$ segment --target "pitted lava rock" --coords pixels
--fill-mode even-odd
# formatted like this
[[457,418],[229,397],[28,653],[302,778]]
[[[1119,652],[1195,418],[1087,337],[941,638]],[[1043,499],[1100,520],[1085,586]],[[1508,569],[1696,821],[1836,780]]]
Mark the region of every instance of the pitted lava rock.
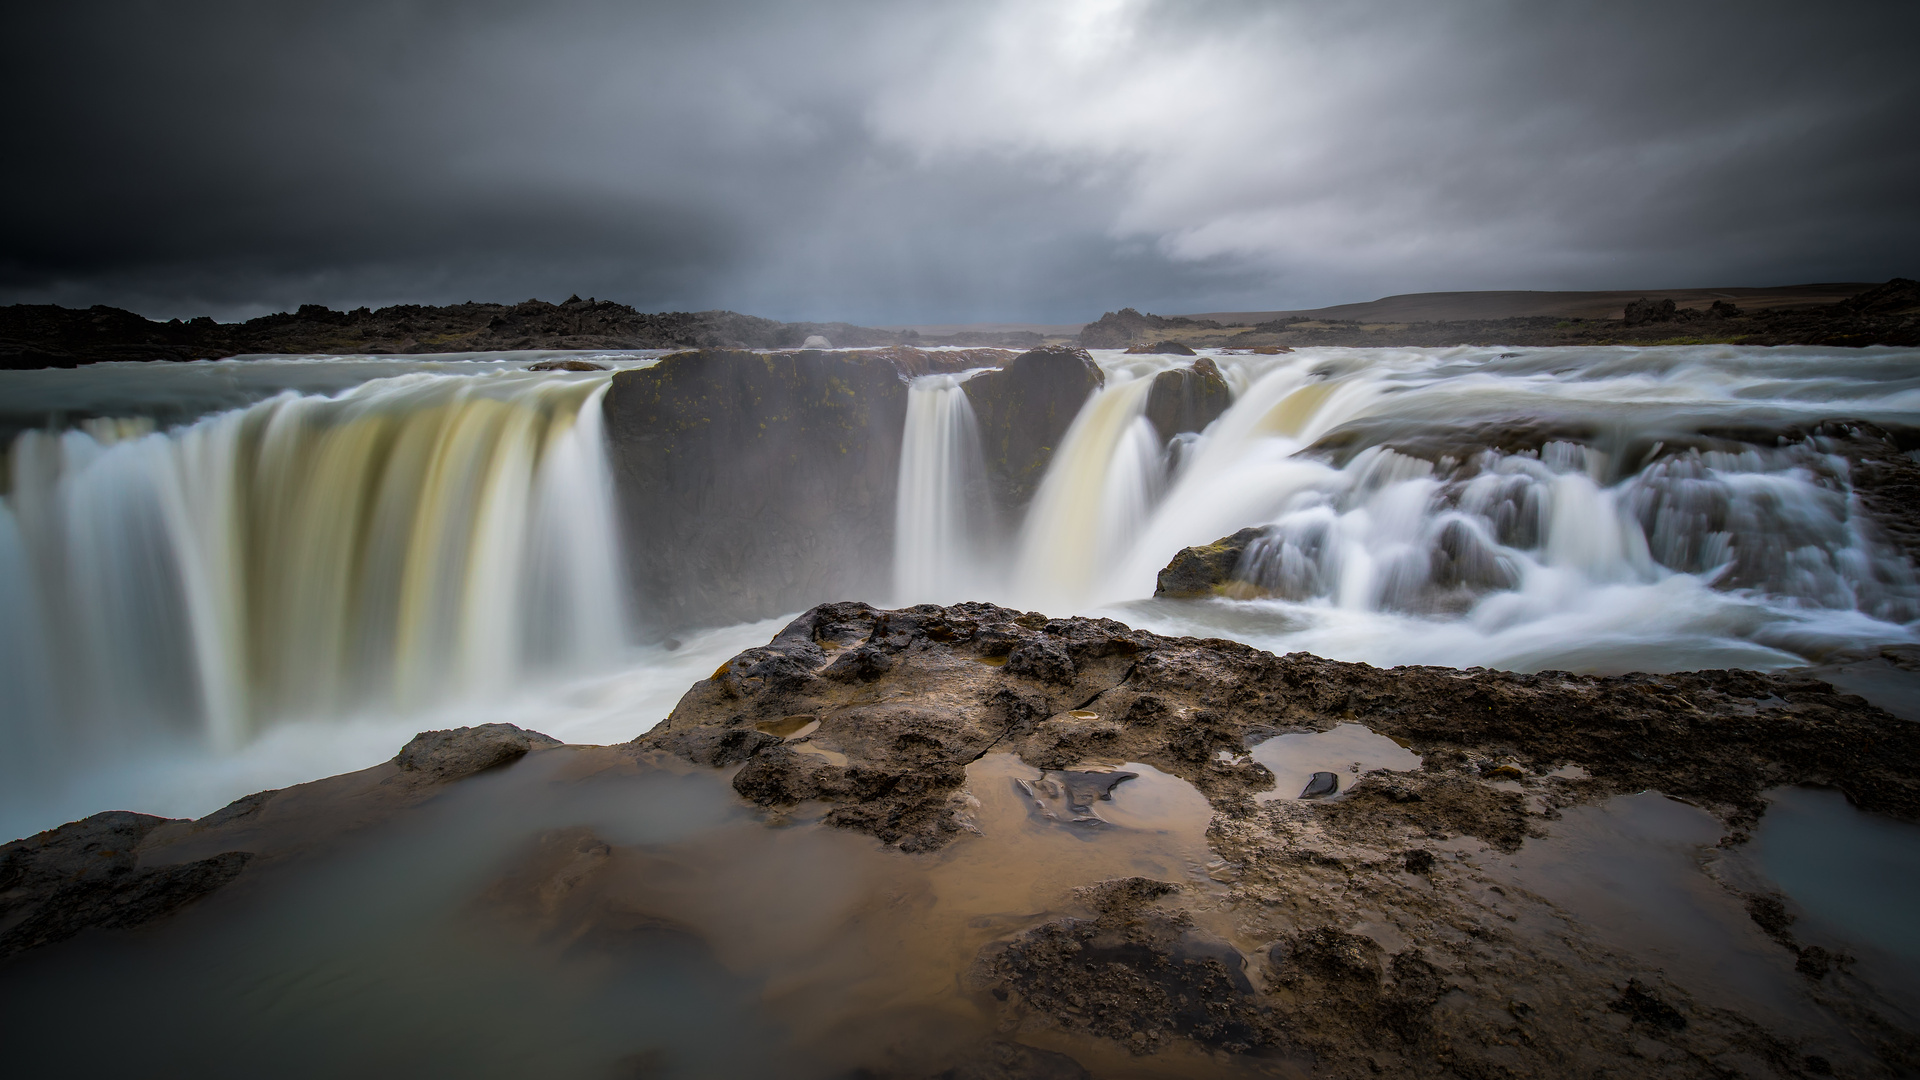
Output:
[[1078,1028],[1112,1039],[1136,1054],[1150,1054],[1177,1037],[1234,1053],[1276,1043],[1279,1034],[1269,1010],[1261,1005],[1241,967],[1240,955],[1229,945],[1197,931],[1187,913],[1155,907],[1153,901],[1180,891],[1178,885],[1137,877],[1106,882],[1081,890],[1083,902],[1095,913],[1091,919],[1063,919],[1043,925],[985,951],[968,980],[1002,998],[1017,992],[1023,1007],[1048,1013],[1069,1029]]
[[[669,718],[634,745],[665,750],[702,764],[748,763],[737,783],[751,800],[774,807],[819,798],[837,805],[830,819],[914,850],[939,847],[968,829],[958,797],[966,765],[991,750],[1011,751],[1040,768],[1068,768],[1087,758],[1141,761],[1191,781],[1225,814],[1244,813],[1250,796],[1272,789],[1273,777],[1260,765],[1223,759],[1266,735],[1361,722],[1425,755],[1420,774],[1365,778],[1323,809],[1327,827],[1356,835],[1406,826],[1469,835],[1510,850],[1527,835],[1521,798],[1481,782],[1483,768],[1531,778],[1577,763],[1592,779],[1556,786],[1555,798],[1590,800],[1652,788],[1698,803],[1737,827],[1756,821],[1764,789],[1810,782],[1838,787],[1860,807],[1920,820],[1920,729],[1812,678],[1738,670],[1606,676],[1408,667],[1386,670],[1299,654],[1277,656],[1232,641],[1167,638],[1104,619],[1055,619],[979,603],[885,611],[854,602],[819,606],[797,618],[766,646],[745,651],[687,692]],[[821,726],[799,745],[764,736],[753,725],[801,714],[817,717]]]
[[[1539,837],[1550,843],[1563,809],[1655,789],[1716,814],[1735,848],[1765,810],[1764,791],[1796,782],[1840,787],[1856,805],[1912,821],[1920,817],[1920,729],[1805,675],[1723,671],[1607,677],[1413,667],[1385,670],[1298,654],[1278,657],[1231,641],[1165,638],[1104,619],[1054,619],[978,603],[886,611],[844,602],[815,608],[688,691],[669,719],[629,746],[715,766],[742,763],[732,782],[740,795],[771,810],[815,799],[831,805],[825,820],[915,853],[940,848],[977,830],[966,767],[990,752],[1011,751],[1053,783],[1077,769],[1139,761],[1191,782],[1211,803],[1206,871],[1183,882],[1125,877],[1078,890],[1075,911],[1050,910],[984,946],[964,980],[1004,1036],[1099,1040],[1112,1055],[1198,1054],[1220,1064],[1312,1055],[1314,1077],[1633,1075],[1717,1078],[1738,1062],[1753,1075],[1801,1076],[1817,1060],[1841,1075],[1892,1076],[1920,1066],[1920,1037],[1843,979],[1845,959],[1785,932],[1791,913],[1724,884],[1734,929],[1754,933],[1810,1008],[1830,1010],[1857,1033],[1849,1046],[1778,1032],[1761,1018],[1699,999],[1686,974],[1585,928],[1498,869]],[[1327,729],[1357,721],[1423,755],[1416,771],[1361,773],[1327,799],[1296,800],[1243,751],[1274,734]],[[807,734],[779,740],[761,730],[805,718]],[[1116,830],[1075,830],[1091,840]]]

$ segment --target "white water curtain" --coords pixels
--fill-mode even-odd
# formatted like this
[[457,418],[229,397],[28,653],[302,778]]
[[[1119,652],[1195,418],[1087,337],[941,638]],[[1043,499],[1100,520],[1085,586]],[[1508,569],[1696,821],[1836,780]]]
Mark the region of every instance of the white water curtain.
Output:
[[600,410],[607,379],[540,378],[516,372],[473,376],[415,375],[377,381],[329,399],[290,393],[164,434],[102,423],[62,433],[26,432],[11,447],[11,489],[0,517],[0,639],[18,676],[4,710],[7,731],[78,752],[168,735],[231,749],[276,718],[334,715],[359,708],[406,709],[500,693],[538,672],[610,665],[627,645],[626,610]]

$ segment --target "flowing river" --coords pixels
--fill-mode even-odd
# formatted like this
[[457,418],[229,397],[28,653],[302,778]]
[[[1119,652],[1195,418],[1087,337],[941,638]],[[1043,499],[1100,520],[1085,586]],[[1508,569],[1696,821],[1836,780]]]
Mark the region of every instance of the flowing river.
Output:
[[[1920,424],[1920,355],[1911,350],[1662,348],[1343,350],[1215,357],[1235,400],[1205,431],[1162,442],[1145,414],[1151,377],[1189,359],[1096,353],[1108,383],[1085,402],[1023,513],[993,507],[963,375],[923,376],[909,390],[896,513],[890,595],[833,598],[896,604],[982,599],[1054,614],[1099,613],[1150,629],[1373,663],[1609,671],[1802,666],[1844,649],[1920,641],[1920,587],[1911,564],[1863,510],[1844,459],[1812,440],[1778,437],[1789,426],[1851,417],[1893,427]],[[0,373],[0,423],[10,438],[0,519],[0,830],[13,837],[109,807],[199,815],[239,796],[384,760],[415,730],[503,720],[579,743],[627,740],[662,719],[688,685],[779,628],[782,618],[697,632],[662,628],[625,580],[600,404],[612,374],[525,371],[530,354],[424,358],[276,358]],[[1179,549],[1263,525],[1226,596],[1154,600],[1155,575]],[[618,370],[654,364],[652,353],[594,357]]]

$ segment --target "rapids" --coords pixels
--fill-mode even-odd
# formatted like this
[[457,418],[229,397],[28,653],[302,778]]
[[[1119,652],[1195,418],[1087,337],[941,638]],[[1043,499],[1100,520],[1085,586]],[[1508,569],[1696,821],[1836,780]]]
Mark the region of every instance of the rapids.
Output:
[[[1096,353],[1108,381],[1080,410],[1027,509],[993,506],[961,374],[922,377],[910,388],[894,522],[893,596],[819,597],[893,603],[982,599],[1059,614],[1100,612],[1146,628],[1369,662],[1603,671],[1804,665],[1841,648],[1916,641],[1920,596],[1913,569],[1862,514],[1843,459],[1806,443],[1742,434],[1845,416],[1908,427],[1920,419],[1920,358],[1912,350],[1706,347],[1303,351],[1281,356],[1216,355],[1236,400],[1210,427],[1162,444],[1144,414],[1151,377],[1188,359]],[[693,633],[658,627],[624,582],[599,405],[608,374],[524,372],[521,355],[422,359],[280,358],[0,373],[0,416],[11,435],[0,515],[0,828],[16,836],[109,806],[199,815],[240,794],[374,763],[419,729],[504,719],[577,742],[630,739],[663,717],[683,689],[737,650],[766,641],[781,620]],[[1240,566],[1241,599],[1152,600],[1155,574],[1176,552],[1255,524],[1268,527]],[[621,368],[653,362],[639,354],[596,357]]]

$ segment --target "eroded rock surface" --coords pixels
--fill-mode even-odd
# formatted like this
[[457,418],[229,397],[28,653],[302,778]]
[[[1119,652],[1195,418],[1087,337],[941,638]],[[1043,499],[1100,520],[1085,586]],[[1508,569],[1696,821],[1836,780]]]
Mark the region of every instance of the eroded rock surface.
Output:
[[[1409,667],[1388,670],[1297,654],[1277,656],[1232,641],[1165,638],[1106,619],[1054,619],[986,604],[926,605],[894,611],[841,602],[820,606],[800,616],[764,647],[745,651],[687,692],[668,719],[634,743],[712,766],[743,764],[734,786],[753,801],[773,807],[818,798],[837,805],[829,819],[912,849],[939,847],[967,829],[955,802],[967,765],[990,750],[1012,751],[1039,769],[1063,769],[1089,759],[1146,762],[1193,783],[1224,812],[1239,813],[1273,781],[1264,766],[1231,762],[1252,739],[1358,721],[1409,746],[1427,761],[1414,789],[1381,789],[1388,781],[1365,777],[1326,819],[1339,830],[1440,825],[1504,846],[1518,845],[1509,799],[1483,786],[1487,780],[1522,780],[1577,763],[1591,778],[1542,790],[1562,802],[1654,788],[1696,802],[1737,826],[1757,819],[1764,789],[1810,782],[1838,787],[1863,808],[1920,821],[1920,729],[1812,678],[1740,670],[1606,676]],[[791,742],[758,727],[800,716],[819,725]]]
[[179,864],[141,867],[137,850],[148,835],[171,819],[122,811],[101,813],[0,847],[0,958],[67,939],[89,928],[127,929],[158,920],[220,888],[238,876],[251,857],[247,852],[231,851]]
[[492,723],[478,726],[422,732],[409,741],[392,761],[403,771],[420,773],[440,781],[454,780],[517,760],[531,750],[562,745],[557,739],[510,724]]
[[[1806,676],[1729,671],[1599,677],[1411,667],[1387,670],[1300,655],[1276,656],[1229,641],[1162,638],[1106,619],[1053,619],[977,603],[883,612],[857,603],[817,607],[690,690],[669,719],[632,745],[713,766],[736,766],[735,791],[773,811],[814,799],[830,805],[824,820],[914,852],[973,841],[967,766],[989,752],[1010,751],[1060,785],[1078,767],[1140,762],[1190,782],[1212,805],[1207,876],[1185,881],[1122,877],[1080,889],[1071,911],[1008,934],[984,949],[966,979],[1003,1030],[1025,1039],[1048,1030],[1097,1039],[1120,1054],[1309,1055],[1314,1076],[1821,1075],[1893,1076],[1920,1065],[1920,1036],[1852,984],[1834,957],[1784,931],[1791,915],[1725,884],[1721,906],[1811,1008],[1847,1019],[1822,1034],[1782,1029],[1762,1011],[1728,1004],[1730,990],[1591,931],[1500,869],[1528,845],[1550,841],[1564,812],[1652,788],[1711,812],[1735,849],[1764,811],[1763,791],[1799,782],[1839,787],[1858,807],[1920,820],[1920,729]],[[1243,750],[1271,736],[1359,722],[1422,755],[1416,771],[1360,773],[1330,800],[1291,799]]]

